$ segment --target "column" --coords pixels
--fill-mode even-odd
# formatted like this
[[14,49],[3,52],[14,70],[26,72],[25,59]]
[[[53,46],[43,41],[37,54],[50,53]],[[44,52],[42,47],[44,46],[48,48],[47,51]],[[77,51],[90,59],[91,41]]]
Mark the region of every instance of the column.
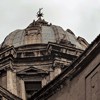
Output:
[[13,86],[13,74],[11,70],[9,69],[7,69],[7,90],[9,90],[12,94],[14,89]]
[[44,87],[47,83],[46,77],[45,76],[42,80],[42,87]]
[[7,69],[7,90],[8,90],[12,93],[16,95],[17,95],[17,91],[16,78],[16,73],[11,70],[12,69]]
[[61,68],[60,67],[56,67],[54,70],[54,75],[55,77],[61,73]]
[[25,84],[23,80],[22,79],[20,80],[21,84],[21,98],[24,100],[26,100],[26,95]]

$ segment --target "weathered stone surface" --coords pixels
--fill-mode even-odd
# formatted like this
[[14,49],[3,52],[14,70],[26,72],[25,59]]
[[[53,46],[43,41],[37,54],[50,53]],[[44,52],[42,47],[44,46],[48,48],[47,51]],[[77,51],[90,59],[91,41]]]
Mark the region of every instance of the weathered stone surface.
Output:
[[[42,18],[42,14],[40,10],[39,9],[38,15],[38,19],[33,21],[28,27],[22,30],[16,30],[12,32],[6,37],[4,41],[0,46],[0,85],[5,88],[5,91],[4,91],[1,91],[3,98],[5,98],[9,100],[21,100],[20,98],[24,99],[22,100],[27,100],[34,94],[42,88],[46,86],[52,80],[56,77],[61,74],[62,71],[66,68],[85,50],[88,45],[88,43],[82,38],[77,39],[77,38],[74,33],[70,30],[64,31],[62,27],[50,24],[43,19]],[[59,94],[62,96],[62,92],[64,96],[64,90],[60,90],[63,91]],[[68,91],[70,91],[70,89],[71,85],[68,85]],[[64,87],[61,84],[60,89]],[[5,92],[7,93],[7,95],[3,94]],[[69,81],[68,84],[70,83]]]
[[63,100],[99,100],[100,98],[100,85],[99,87],[100,81],[100,34],[92,43],[83,53],[78,59],[73,62],[73,63],[54,79],[43,88],[39,91],[36,94],[32,95],[30,100]]

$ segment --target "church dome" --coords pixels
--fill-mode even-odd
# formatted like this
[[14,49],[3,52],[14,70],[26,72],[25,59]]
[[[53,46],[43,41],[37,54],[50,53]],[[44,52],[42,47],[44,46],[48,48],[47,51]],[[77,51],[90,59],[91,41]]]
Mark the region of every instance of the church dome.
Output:
[[39,17],[37,21],[34,20],[27,28],[21,30],[19,29],[12,32],[6,37],[1,46],[1,47],[10,46],[18,47],[20,46],[32,44],[47,44],[48,42],[61,43],[59,42],[63,41],[63,44],[69,43],[76,47],[77,48],[84,50],[86,47],[83,45],[81,43],[70,29],[67,29],[67,31],[64,31],[62,27],[50,24],[43,19],[42,19],[40,15],[38,13],[38,17]]

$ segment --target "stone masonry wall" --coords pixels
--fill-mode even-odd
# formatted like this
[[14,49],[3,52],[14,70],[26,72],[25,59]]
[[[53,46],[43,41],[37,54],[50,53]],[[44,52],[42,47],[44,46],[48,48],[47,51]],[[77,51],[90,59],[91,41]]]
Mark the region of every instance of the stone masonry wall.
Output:
[[100,58],[99,60],[100,56],[99,54],[97,57],[96,56],[92,62],[90,62],[90,63],[82,72],[71,81],[66,81],[67,84],[60,90],[48,99],[49,100],[100,100],[100,95],[99,97],[100,93]]

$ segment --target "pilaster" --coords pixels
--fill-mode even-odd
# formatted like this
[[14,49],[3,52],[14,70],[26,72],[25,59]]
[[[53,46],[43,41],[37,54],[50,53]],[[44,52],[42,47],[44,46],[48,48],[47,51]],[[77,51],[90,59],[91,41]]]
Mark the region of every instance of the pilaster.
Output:
[[21,98],[24,100],[26,100],[26,96],[25,85],[24,81],[22,79],[20,80],[21,86]]
[[7,90],[8,90],[12,93],[16,95],[17,95],[17,91],[16,80],[16,73],[11,70],[13,69],[8,68],[7,71]]

